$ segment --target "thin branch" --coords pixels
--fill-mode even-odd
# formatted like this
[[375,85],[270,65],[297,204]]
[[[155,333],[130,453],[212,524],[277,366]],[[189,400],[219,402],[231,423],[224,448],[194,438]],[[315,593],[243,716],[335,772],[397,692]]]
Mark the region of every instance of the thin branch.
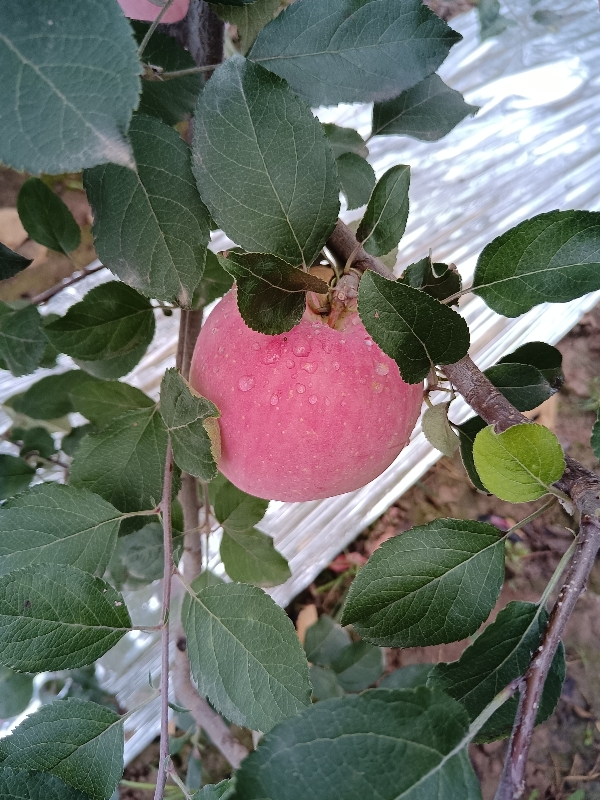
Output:
[[101,264],[95,267],[86,268],[73,275],[56,285],[33,297],[30,302],[34,305],[39,305],[45,302],[63,290],[77,283],[90,275],[106,268]]
[[173,473],[174,465],[171,444],[169,439],[167,449],[161,506],[163,521],[164,564],[161,645],[161,676],[160,681],[161,703],[161,722],[159,766],[154,800],[162,800],[167,777],[167,766],[169,759],[169,744],[168,727],[169,705],[169,620],[173,566],[171,504]]
[[155,19],[150,26],[141,43],[138,50],[138,58],[141,60],[142,55],[152,35],[168,10],[175,0],[167,0]]
[[143,78],[151,82],[160,82],[195,74],[213,72],[220,64],[213,64],[202,66],[191,67],[186,69],[165,72],[159,67],[149,64],[144,64],[144,71]]

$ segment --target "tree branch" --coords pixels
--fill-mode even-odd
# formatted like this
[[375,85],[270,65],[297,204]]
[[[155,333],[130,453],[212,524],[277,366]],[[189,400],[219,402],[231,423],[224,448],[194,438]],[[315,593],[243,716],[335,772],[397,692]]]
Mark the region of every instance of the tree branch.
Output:
[[54,286],[31,298],[31,304],[35,305],[39,305],[45,302],[63,290],[77,283],[92,274],[106,268],[101,264],[91,268],[87,267],[75,273]]

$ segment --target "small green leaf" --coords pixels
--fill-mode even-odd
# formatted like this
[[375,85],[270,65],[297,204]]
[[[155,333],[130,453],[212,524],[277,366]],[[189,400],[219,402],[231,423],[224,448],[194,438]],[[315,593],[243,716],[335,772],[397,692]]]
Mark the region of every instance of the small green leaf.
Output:
[[90,433],[98,432],[96,426],[89,424],[80,426],[74,427],[71,431],[62,438],[60,448],[68,456],[72,457],[84,437]]
[[46,347],[47,339],[42,326],[42,319],[37,307],[31,305],[17,310],[0,301],[0,356],[6,364],[11,373],[16,377],[32,373],[39,365]]
[[70,0],[53,0],[50,12],[46,0],[31,0],[27,6],[27,19],[23,18],[23,7],[18,3],[4,3],[2,10],[2,34],[0,38],[0,73],[3,77],[0,93],[0,123],[3,133],[0,143],[0,160],[8,166],[35,174],[74,172],[107,161],[131,166],[133,162],[125,135],[133,110],[137,106],[140,87],[137,49],[127,20],[116,3],[99,3],[95,0],[78,0],[75,8]]
[[[548,613],[532,603],[515,601],[508,604],[497,617],[463,653],[457,662],[437,664],[430,673],[428,685],[439,688],[463,704],[472,720],[483,710],[501,688],[525,673],[532,657],[539,644],[548,620]],[[541,723],[553,713],[559,698],[565,675],[565,662],[564,649],[561,642],[553,660],[544,688],[535,724]],[[478,734],[475,741],[482,742],[490,741],[510,735],[518,704],[519,692],[495,712]]]
[[551,485],[561,477],[565,468],[565,463],[562,449],[555,434],[541,425],[522,423],[512,427],[500,434],[496,434],[492,426],[486,427],[476,435],[473,447],[473,456],[476,469],[487,490],[495,494],[501,499],[516,503],[534,500],[548,493]]
[[[202,76],[196,73],[162,81],[142,80],[142,92],[136,113],[156,117],[171,127],[192,115],[197,97],[202,85]],[[155,30],[145,47],[143,58],[144,62],[161,68],[167,73],[196,67],[196,63],[190,54],[170,36]],[[130,20],[139,45],[149,29],[149,23]]]
[[526,411],[535,408],[552,396],[555,392],[539,369],[528,364],[508,363],[501,363],[485,370],[484,374],[501,393],[520,411]]
[[0,797],[4,800],[90,800],[87,796],[75,789],[69,787],[53,775],[41,772],[15,769],[2,765],[0,767]]
[[0,500],[3,500],[27,489],[36,470],[28,464],[24,459],[15,457],[7,454],[0,454]]
[[400,280],[413,287],[425,292],[436,299],[442,301],[461,291],[462,283],[460,275],[454,267],[441,263],[433,263],[431,257],[427,256],[419,261],[408,266],[405,270]]
[[411,87],[436,70],[446,57],[449,50],[461,37],[417,0],[304,0],[298,5],[290,5],[260,32],[249,57],[286,79],[293,89],[306,98],[313,106],[386,100]]
[[248,494],[239,489],[227,480],[219,489],[214,501],[214,512],[217,519],[228,531],[242,533],[250,529],[256,524],[262,520],[268,506],[268,501]]
[[220,545],[220,555],[227,573],[232,580],[242,583],[247,583],[263,587],[269,587],[276,586],[284,582],[292,575],[287,561],[275,548],[271,537],[254,528],[241,532],[225,528]]
[[312,698],[318,700],[327,700],[338,697],[344,696],[345,692],[338,682],[335,672],[332,669],[315,665],[311,665],[309,669],[310,681],[312,688]]
[[11,429],[9,433],[10,441],[20,445],[20,455],[23,457],[36,454],[44,458],[50,458],[56,451],[56,447],[53,439],[49,432],[43,427],[35,427],[27,429],[16,427]]
[[467,116],[475,114],[479,109],[465,102],[462,95],[445,84],[438,75],[433,74],[398,96],[386,102],[374,104],[373,113],[372,135],[405,135],[424,141],[432,142],[440,139],[447,134]]
[[471,481],[476,488],[483,492],[489,493],[481,481],[475,466],[473,455],[473,445],[477,434],[486,427],[486,423],[481,417],[477,416],[468,420],[458,427],[460,446],[460,452],[464,467]]
[[371,645],[364,641],[358,641],[350,644],[343,650],[332,664],[332,668],[336,674],[339,685],[347,692],[360,692],[372,685],[380,678],[384,670],[384,658],[382,649]]
[[80,667],[92,663],[117,643],[131,629],[131,621],[122,596],[104,581],[67,564],[39,563],[34,566],[16,570],[0,578],[0,664],[22,672],[36,672]]
[[515,317],[544,302],[564,303],[600,288],[600,213],[587,211],[551,211],[525,221],[498,237],[484,248],[478,260],[473,281],[473,289],[496,313],[511,317]]
[[13,251],[0,241],[0,280],[7,280],[20,272],[31,264],[32,260],[24,257]]
[[[160,522],[150,522],[138,530],[125,536],[120,537],[118,543],[118,555],[129,573],[133,578],[146,582],[151,582],[162,578],[164,574],[164,540],[163,527]],[[177,552],[181,552],[183,541],[183,535],[173,534],[173,544],[176,555],[175,562],[177,563]]]
[[317,621],[307,629],[304,646],[308,662],[322,666],[331,666],[341,653],[351,642],[349,634],[327,614],[322,614]]
[[30,238],[50,249],[67,254],[79,247],[81,240],[80,230],[71,212],[62,200],[39,178],[31,177],[22,184],[17,200],[17,208],[21,222]]
[[157,407],[127,412],[97,433],[86,436],[77,449],[70,470],[70,485],[94,491],[121,511],[127,512],[154,509],[161,499],[167,444],[167,432]]
[[136,161],[136,171],[113,164],[98,167],[84,172],[84,184],[94,215],[93,231],[97,253],[102,262],[123,281],[147,296],[189,307],[193,292],[202,276],[209,237],[208,213],[199,197],[191,170],[189,148],[177,132],[155,118],[137,114],[132,121],[129,133]]
[[365,141],[355,129],[343,127],[330,123],[323,123],[322,126],[332,148],[336,160],[342,155],[349,153],[354,153],[366,159],[369,152]]
[[422,416],[422,429],[425,436],[429,442],[445,456],[451,457],[459,446],[459,439],[456,433],[452,429],[448,420],[448,403],[443,403],[427,408]]
[[14,410],[35,420],[47,420],[58,419],[75,410],[70,397],[70,392],[82,384],[94,381],[95,379],[82,370],[71,370],[58,375],[50,375],[34,384],[23,394],[12,399],[9,403]]
[[226,294],[233,284],[233,279],[229,273],[222,267],[217,256],[211,251],[207,249],[206,260],[206,264],[202,279],[196,288],[194,292],[192,304],[193,308],[199,308],[205,306]]
[[417,687],[426,685],[428,677],[434,664],[424,664],[418,663],[405,666],[396,670],[384,677],[378,688],[397,689],[412,689]]
[[64,316],[45,326],[46,335],[60,352],[85,361],[105,360],[126,355],[143,345],[147,348],[154,336],[155,326],[154,312],[149,301],[132,288],[118,281],[112,281],[91,289],[80,302],[71,307]]
[[293,266],[274,255],[257,253],[237,253],[231,252],[226,259],[219,256],[219,262],[235,280],[237,287],[237,302],[240,313],[246,324],[253,330],[270,335],[276,335],[289,331],[300,322],[306,306],[306,291],[326,293],[328,289],[327,284],[319,278]]
[[504,579],[504,543],[498,530],[489,524],[466,520],[438,519],[426,525],[414,528],[383,543],[360,571],[351,586],[343,611],[342,625],[353,624],[355,630],[363,639],[382,646],[401,647],[425,646],[459,640],[473,634],[489,615],[498,597]]
[[148,348],[147,342],[143,342],[125,356],[117,356],[113,358],[104,360],[90,361],[79,359],[73,359],[79,367],[90,375],[103,380],[113,380],[128,374],[140,361],[145,354]]
[[342,192],[346,198],[348,210],[356,209],[368,203],[376,183],[376,179],[374,171],[370,164],[362,157],[354,153],[349,152],[337,157],[336,162]]
[[[224,780],[216,784],[207,784],[192,796],[192,800],[233,800],[234,796],[235,784],[234,778],[228,780]],[[257,0],[257,4],[261,1]]]
[[206,588],[193,597],[187,595],[182,606],[182,620],[187,639],[187,648],[193,676],[202,695],[207,697],[216,709],[233,722],[265,732],[310,703],[311,693],[306,659],[292,623],[286,614],[263,590],[243,584],[223,584]]
[[480,36],[482,41],[488,38],[497,36],[507,29],[511,21],[506,19],[501,13],[501,6],[499,0],[482,0],[477,4],[477,9],[480,26]]
[[100,497],[87,491],[53,483],[43,483],[6,502],[0,509],[0,576],[19,568],[47,563],[72,565],[92,574],[102,575],[114,550],[122,514]]
[[80,413],[95,425],[101,427],[107,425],[116,418],[130,411],[153,407],[155,402],[140,390],[128,384],[118,381],[89,381],[76,386],[69,394],[74,410]]
[[554,391],[560,389],[564,382],[564,375],[562,369],[562,354],[558,349],[544,342],[532,342],[522,345],[513,352],[500,359],[498,364],[510,363],[527,364],[537,368],[547,380]]
[[[88,701],[69,699],[43,706],[35,713],[25,719],[12,733],[2,741],[2,751],[6,757],[2,764],[2,768],[37,770],[55,775],[69,785],[84,792],[92,800],[109,800],[122,775],[124,742],[123,725],[120,717],[107,708]],[[68,795],[68,800],[75,800],[75,796]]]
[[311,265],[336,224],[339,208],[338,185],[333,155],[320,124],[306,104],[298,98],[286,83],[265,69],[238,56],[233,56],[217,69],[200,95],[195,115],[193,151],[193,166],[200,193],[218,226],[246,251],[272,253],[292,263]]
[[369,200],[365,213],[357,231],[357,240],[362,242],[365,250],[372,255],[379,256],[384,255],[389,252],[398,244],[405,230],[409,209],[409,201],[408,194],[410,182],[410,166],[398,165],[389,169],[378,181]]
[[280,7],[282,0],[258,0],[240,7],[221,3],[215,3],[211,1],[211,8],[220,18],[234,26],[237,34],[235,43],[240,53],[245,56],[253,44],[258,34],[263,27],[274,18]]
[[165,373],[161,384],[160,411],[171,440],[175,462],[183,470],[205,481],[209,481],[217,475],[217,462],[220,457],[220,432],[218,424],[219,412],[215,405],[193,390],[176,369],[170,368]]
[[[397,800],[401,798],[448,800],[481,800],[479,785],[464,749],[458,749],[467,732],[468,718],[462,706],[441,692],[419,687],[413,690],[371,689],[362,694],[316,703],[280,725],[262,739],[259,747],[245,759],[236,775],[236,800],[257,800],[267,798],[282,800],[326,800],[341,798],[345,800]],[[324,763],[336,768],[316,768]]]
[[359,292],[359,315],[368,332],[383,351],[396,361],[403,379],[408,383],[419,383],[427,376],[433,365],[453,363],[462,358],[468,351],[470,341],[467,323],[459,314],[423,292],[398,282],[390,281],[368,270],[360,281]]
[[[32,697],[33,689],[33,676],[22,673],[18,673],[4,667],[0,667],[0,717],[4,720],[14,717],[22,713],[28,706]],[[0,797],[3,797],[1,787],[2,778],[0,773]]]

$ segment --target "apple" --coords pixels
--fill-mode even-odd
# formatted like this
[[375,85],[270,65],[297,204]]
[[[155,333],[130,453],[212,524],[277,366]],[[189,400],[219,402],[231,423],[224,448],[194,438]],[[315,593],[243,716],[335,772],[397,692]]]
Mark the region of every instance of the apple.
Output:
[[[147,0],[118,0],[119,4],[127,17],[140,20],[149,21],[154,21],[160,12],[163,4]],[[161,20],[164,23],[171,23],[176,22],[184,18],[187,12],[190,0],[175,0],[170,7],[165,13]]]
[[401,379],[397,365],[370,339],[355,309],[339,321],[335,330],[308,307],[302,321],[287,333],[270,337],[250,329],[244,322],[238,310],[234,286],[214,308],[202,328],[195,346],[190,375],[191,387],[219,407],[222,455],[218,465],[223,474],[240,489],[262,498],[287,501],[304,501],[324,498],[358,489],[381,474],[405,447],[418,418],[422,402],[423,385],[408,385]]

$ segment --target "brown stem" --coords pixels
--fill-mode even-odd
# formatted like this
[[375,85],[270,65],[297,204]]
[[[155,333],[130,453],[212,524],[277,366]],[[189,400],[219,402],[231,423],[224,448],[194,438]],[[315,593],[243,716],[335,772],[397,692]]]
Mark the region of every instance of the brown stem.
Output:
[[167,777],[167,768],[169,757],[168,717],[169,713],[169,619],[173,565],[172,534],[171,503],[173,473],[174,465],[171,444],[169,439],[167,449],[161,506],[163,522],[164,567],[163,584],[162,618],[161,641],[161,676],[160,680],[161,702],[161,724],[159,766],[154,800],[162,800]]
[[71,276],[60,283],[31,298],[31,303],[34,305],[39,305],[45,302],[63,290],[77,283],[92,274],[106,268],[102,264],[92,268],[86,268]]

